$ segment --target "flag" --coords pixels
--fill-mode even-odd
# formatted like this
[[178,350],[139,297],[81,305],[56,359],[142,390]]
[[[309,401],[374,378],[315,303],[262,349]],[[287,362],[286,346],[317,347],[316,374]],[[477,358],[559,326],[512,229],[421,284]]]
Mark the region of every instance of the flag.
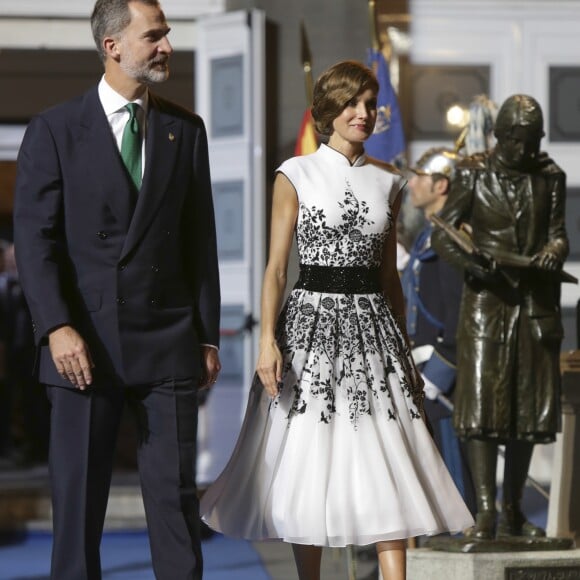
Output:
[[374,131],[365,143],[365,151],[371,156],[384,161],[392,163],[405,153],[405,140],[400,112],[397,97],[390,80],[389,68],[382,51],[370,49],[368,55],[368,65],[375,71],[379,84],[379,90],[377,100],[377,119]]
[[309,154],[315,152],[318,148],[318,143],[310,108],[308,108],[304,113],[297,139],[294,152],[296,156]]

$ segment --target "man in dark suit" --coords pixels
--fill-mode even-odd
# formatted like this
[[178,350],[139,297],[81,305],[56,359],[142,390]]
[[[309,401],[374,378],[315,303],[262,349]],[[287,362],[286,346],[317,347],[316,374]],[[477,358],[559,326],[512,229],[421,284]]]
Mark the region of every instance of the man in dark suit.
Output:
[[408,264],[403,272],[402,283],[407,309],[407,330],[413,349],[413,354],[425,384],[425,411],[438,449],[457,487],[470,510],[475,513],[475,494],[464,448],[457,436],[452,424],[452,400],[455,387],[457,348],[456,336],[463,281],[460,272],[447,262],[441,259],[431,246],[433,226],[429,220],[431,216],[439,213],[445,205],[457,162],[462,158],[455,152],[444,148],[432,148],[425,152],[412,170],[412,175],[409,180],[410,200],[413,206],[423,212],[428,221],[415,240],[411,250]]
[[195,480],[195,449],[198,388],[214,383],[220,368],[218,353],[220,297],[215,232],[206,135],[201,118],[149,92],[148,85],[166,80],[172,48],[167,38],[170,29],[156,0],[97,0],[91,19],[93,34],[106,71],[99,84],[83,95],[37,116],[30,122],[19,153],[15,208],[15,238],[18,269],[34,323],[39,380],[47,386],[51,407],[50,468],[53,497],[54,540],[51,578],[58,580],[100,579],[99,547],[110,485],[115,439],[124,404],[129,402],[137,412],[139,432],[138,461],[155,573],[160,580],[198,579],[203,577]]

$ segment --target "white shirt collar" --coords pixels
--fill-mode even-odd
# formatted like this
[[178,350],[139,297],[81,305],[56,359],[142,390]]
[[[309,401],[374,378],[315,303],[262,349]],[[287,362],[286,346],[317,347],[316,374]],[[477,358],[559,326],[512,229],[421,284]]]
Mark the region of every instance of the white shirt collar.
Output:
[[[98,94],[105,113],[108,116],[121,110],[130,102],[124,97],[114,90],[108,83],[103,75],[98,86]],[[145,113],[146,118],[149,96],[147,89],[141,98],[136,99],[132,101],[140,105]]]

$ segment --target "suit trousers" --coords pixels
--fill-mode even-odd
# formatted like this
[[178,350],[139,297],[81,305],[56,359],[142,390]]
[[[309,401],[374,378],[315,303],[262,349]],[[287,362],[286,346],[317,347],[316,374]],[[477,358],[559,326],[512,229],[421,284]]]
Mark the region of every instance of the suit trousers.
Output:
[[137,458],[155,576],[159,580],[201,580],[203,567],[199,526],[199,506],[195,481],[197,414],[197,378],[136,387],[116,386],[92,386],[85,391],[54,386],[46,386],[51,405],[51,420],[49,466],[52,491],[54,537],[51,572],[51,580],[101,580],[100,545],[111,480],[116,439],[125,403],[129,405],[136,417],[138,436]]

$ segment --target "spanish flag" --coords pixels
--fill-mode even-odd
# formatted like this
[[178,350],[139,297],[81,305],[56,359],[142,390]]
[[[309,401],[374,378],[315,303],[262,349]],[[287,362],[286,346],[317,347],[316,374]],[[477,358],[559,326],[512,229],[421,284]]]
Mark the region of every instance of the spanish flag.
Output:
[[311,113],[311,109],[309,107],[305,112],[302,121],[296,143],[294,153],[296,156],[309,154],[315,152],[318,148],[318,142],[316,132],[314,128],[314,124]]

